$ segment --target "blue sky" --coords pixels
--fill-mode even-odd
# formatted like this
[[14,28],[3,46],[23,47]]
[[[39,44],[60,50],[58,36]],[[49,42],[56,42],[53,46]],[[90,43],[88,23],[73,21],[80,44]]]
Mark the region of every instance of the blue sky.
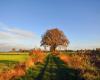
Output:
[[[100,0],[0,0],[0,44],[2,45],[0,48],[0,50],[7,50],[13,47],[20,48],[32,48],[40,45],[41,35],[48,29],[54,28],[58,28],[62,30],[68,38],[70,42],[69,49],[83,49],[87,48],[92,49],[98,47],[100,47]],[[29,35],[26,35],[27,34]]]

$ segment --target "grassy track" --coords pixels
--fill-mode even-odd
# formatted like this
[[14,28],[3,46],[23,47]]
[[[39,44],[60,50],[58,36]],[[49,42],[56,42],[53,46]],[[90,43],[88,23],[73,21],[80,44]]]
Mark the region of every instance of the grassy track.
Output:
[[79,74],[78,71],[75,70],[67,67],[61,60],[58,60],[60,59],[55,56],[49,55],[48,56],[44,64],[39,64],[35,67],[37,68],[31,69],[29,69],[29,70],[25,77],[24,77],[19,80],[82,80],[78,74]]
[[[48,54],[47,58],[46,58],[44,63],[42,64],[38,64],[34,67],[36,68],[31,68],[27,70],[26,75],[24,77],[20,77],[20,78],[14,80],[82,80],[78,74],[79,74],[79,72],[75,70],[68,67],[67,66],[67,65],[62,62],[59,58],[50,54]],[[19,54],[12,54],[14,55],[10,54],[8,55],[4,54],[6,55],[0,55],[0,70],[5,69],[5,66],[8,70],[9,66],[11,68],[13,64],[16,64],[18,62],[25,61],[28,57],[28,55],[27,54],[23,54],[17,55]]]
[[50,55],[48,59],[47,60],[47,61],[44,66],[44,68],[42,68],[40,73],[37,77],[36,80],[80,80],[80,78],[77,71],[73,69],[68,68],[61,60],[58,60],[60,59],[54,56]]

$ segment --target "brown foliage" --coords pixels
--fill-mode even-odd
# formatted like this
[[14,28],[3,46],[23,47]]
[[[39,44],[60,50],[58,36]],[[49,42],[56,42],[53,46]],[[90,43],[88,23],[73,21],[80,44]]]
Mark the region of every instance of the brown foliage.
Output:
[[32,50],[30,54],[29,54],[31,58],[32,56],[32,59],[35,64],[38,63],[43,63],[44,62],[45,54],[42,50],[38,49],[36,50]]
[[50,46],[50,50],[52,51],[55,50],[58,45],[67,46],[68,46],[69,42],[69,41],[66,37],[63,32],[56,28],[55,29],[47,30],[46,32],[42,37],[41,46],[47,46],[45,45]]
[[29,58],[24,62],[19,63],[14,66],[14,68],[0,73],[0,80],[15,80],[15,78],[23,76],[25,76],[26,72],[27,69],[31,67],[34,67],[35,65],[35,63],[43,63],[45,56],[44,52],[40,50],[31,50],[33,51],[29,54]]
[[60,53],[59,57],[63,62],[67,64],[71,61],[71,57],[67,55],[61,54]]
[[60,53],[59,58],[66,64],[67,64],[68,67],[73,68],[79,71],[80,73],[79,72],[80,76],[81,76],[86,80],[100,80],[100,73],[99,68],[96,68],[99,66],[96,66],[100,64],[99,63],[98,59],[96,59],[96,54],[90,53],[91,52],[87,52],[85,53],[76,53],[71,55],[61,54]]
[[0,80],[11,80],[12,78],[21,77],[19,76],[24,76],[25,74],[25,69],[26,67],[24,63],[20,63],[18,64],[14,67],[14,68],[7,71],[5,71],[1,73],[0,74]]

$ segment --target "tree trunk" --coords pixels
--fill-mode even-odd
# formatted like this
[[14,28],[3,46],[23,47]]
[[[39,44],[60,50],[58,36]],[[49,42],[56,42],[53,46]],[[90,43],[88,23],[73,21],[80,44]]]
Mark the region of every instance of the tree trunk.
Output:
[[52,45],[50,48],[50,50],[51,52],[56,50],[56,45]]

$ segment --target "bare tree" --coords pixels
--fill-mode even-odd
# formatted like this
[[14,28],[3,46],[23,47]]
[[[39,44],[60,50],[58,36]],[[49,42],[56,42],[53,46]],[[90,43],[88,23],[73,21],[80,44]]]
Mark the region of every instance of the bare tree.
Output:
[[65,35],[64,35],[63,31],[60,30],[56,28],[55,29],[51,29],[46,31],[46,33],[42,36],[41,45],[42,46],[50,46],[50,51],[55,51],[57,46],[61,45],[62,46],[66,46],[67,47],[69,43],[69,41]]

